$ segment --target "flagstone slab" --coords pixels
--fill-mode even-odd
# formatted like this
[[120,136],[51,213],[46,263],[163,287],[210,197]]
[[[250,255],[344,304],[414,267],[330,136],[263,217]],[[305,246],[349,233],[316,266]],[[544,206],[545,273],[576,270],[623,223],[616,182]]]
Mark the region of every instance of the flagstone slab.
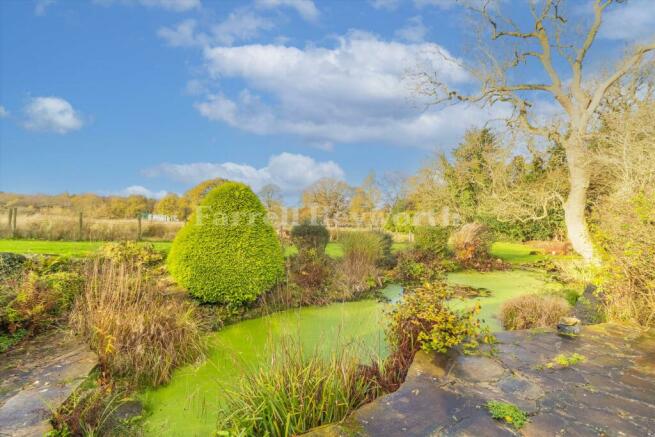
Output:
[[[645,331],[635,326],[615,324],[583,326],[581,335],[574,338],[563,337],[550,330],[530,330],[499,333],[494,353],[475,356],[466,356],[454,353],[447,357],[419,352],[405,382],[396,392],[386,395],[359,409],[342,423],[317,429],[309,434],[315,436],[477,436],[497,436],[514,435],[539,436],[655,436],[655,330]],[[490,400],[510,402],[529,414],[529,422],[519,430],[508,424],[492,419],[484,406]],[[584,362],[568,366],[550,364],[558,354],[574,354],[584,355]]]

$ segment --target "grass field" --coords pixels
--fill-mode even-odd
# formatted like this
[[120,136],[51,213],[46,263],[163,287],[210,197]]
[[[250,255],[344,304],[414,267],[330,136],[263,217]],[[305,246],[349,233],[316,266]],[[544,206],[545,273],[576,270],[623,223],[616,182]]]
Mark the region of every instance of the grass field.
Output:
[[[0,252],[11,252],[25,254],[40,254],[59,255],[74,256],[76,257],[89,255],[97,251],[103,245],[107,242],[91,241],[56,241],[34,240],[17,240],[7,239],[5,240],[0,240]],[[170,249],[171,242],[152,242],[156,249],[166,252]]]
[[[33,240],[20,240],[6,239],[0,241],[0,252],[11,252],[25,254],[44,254],[73,256],[77,257],[90,255],[97,251],[106,242],[90,241],[55,241]],[[497,242],[492,245],[491,255],[516,264],[533,262],[546,257],[542,254],[531,254],[535,249],[520,243],[504,242]],[[330,242],[325,250],[329,257],[336,258],[343,256],[342,246],[338,243]],[[157,250],[168,252],[172,242],[151,242]],[[407,247],[410,243],[394,243],[392,249],[394,253]],[[286,246],[284,255],[289,256],[298,252],[294,246]]]

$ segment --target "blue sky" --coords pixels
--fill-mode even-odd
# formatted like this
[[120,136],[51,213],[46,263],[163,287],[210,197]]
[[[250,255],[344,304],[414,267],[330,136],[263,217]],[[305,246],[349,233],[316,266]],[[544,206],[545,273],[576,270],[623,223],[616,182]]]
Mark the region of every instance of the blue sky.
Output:
[[[246,181],[256,189],[269,182],[279,184],[289,198],[319,177],[338,177],[358,185],[370,170],[412,173],[436,150],[447,150],[457,142],[465,129],[503,114],[503,110],[459,106],[429,110],[414,96],[406,79],[408,71],[420,64],[436,71],[453,87],[474,87],[474,81],[463,69],[435,54],[440,51],[465,60],[465,16],[448,0],[247,0],[6,0],[0,3],[0,190],[25,193],[96,192],[107,194],[182,192],[202,179],[219,176]],[[634,0],[610,11],[595,51],[598,65],[649,33],[655,24],[655,8],[650,0]],[[509,7],[526,5],[524,1],[505,2]]]

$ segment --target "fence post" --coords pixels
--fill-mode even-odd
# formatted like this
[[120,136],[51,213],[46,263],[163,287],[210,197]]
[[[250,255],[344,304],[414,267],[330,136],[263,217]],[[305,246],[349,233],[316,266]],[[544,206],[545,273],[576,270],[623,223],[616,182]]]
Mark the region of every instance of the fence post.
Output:
[[142,218],[140,214],[139,214],[137,218],[138,222],[137,235],[137,241],[139,241],[141,240],[142,228]]
[[83,240],[83,213],[81,210],[79,213],[78,232],[78,240],[81,241]]
[[8,213],[8,229],[10,233],[12,229],[13,217],[13,208],[9,208]]
[[16,236],[17,222],[17,214],[18,210],[16,206],[14,209],[13,207],[13,212],[12,231],[12,238],[15,238]]

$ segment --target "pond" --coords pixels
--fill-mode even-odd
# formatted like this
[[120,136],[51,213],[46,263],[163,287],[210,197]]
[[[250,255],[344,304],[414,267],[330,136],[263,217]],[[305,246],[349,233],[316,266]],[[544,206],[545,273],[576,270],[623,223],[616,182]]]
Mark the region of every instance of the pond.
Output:
[[[280,312],[264,317],[234,324],[218,332],[209,335],[209,349],[206,360],[199,365],[183,367],[177,371],[169,385],[147,392],[141,396],[149,416],[144,424],[148,435],[185,436],[201,436],[212,435],[215,428],[217,407],[226,389],[234,384],[245,371],[263,365],[271,354],[271,349],[287,335],[299,340],[305,350],[331,351],[341,344],[354,344],[364,360],[372,355],[385,356],[387,351],[384,335],[385,309],[389,309],[390,305],[376,300],[365,300],[353,302],[337,303],[321,307],[308,307]],[[482,305],[482,316],[493,330],[500,330],[500,324],[495,317],[502,301],[518,295],[541,290],[548,285],[542,275],[521,271],[483,273],[467,272],[450,274],[449,281],[453,283],[486,288],[492,291],[492,295],[479,299]],[[393,302],[400,297],[402,290],[399,285],[390,285],[383,290],[383,294]],[[472,305],[473,300],[452,302],[456,306]]]

